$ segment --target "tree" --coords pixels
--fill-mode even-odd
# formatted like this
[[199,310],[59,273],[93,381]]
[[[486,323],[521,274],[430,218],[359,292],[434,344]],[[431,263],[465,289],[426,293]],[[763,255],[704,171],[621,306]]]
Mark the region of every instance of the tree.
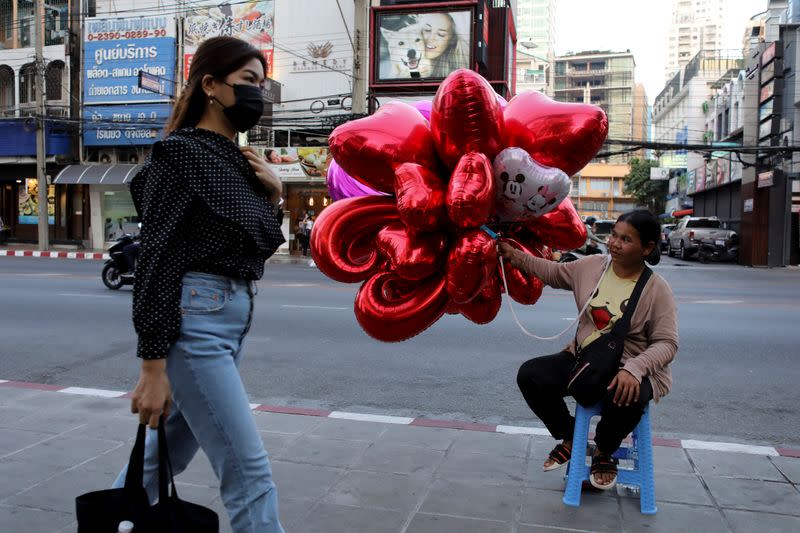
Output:
[[651,210],[654,214],[658,215],[664,212],[666,200],[666,196],[668,189],[666,181],[656,180],[650,180],[650,169],[658,166],[658,162],[651,160],[642,160],[634,158],[630,162],[630,172],[625,178],[624,192],[634,197],[638,205],[644,206]]

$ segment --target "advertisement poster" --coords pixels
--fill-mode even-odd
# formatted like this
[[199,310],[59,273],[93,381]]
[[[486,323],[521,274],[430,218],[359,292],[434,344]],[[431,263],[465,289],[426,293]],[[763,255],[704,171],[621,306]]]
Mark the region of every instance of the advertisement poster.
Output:
[[687,194],[693,194],[695,191],[697,170],[692,170],[687,173],[687,191],[686,189]]
[[730,182],[730,159],[717,159],[716,178],[716,185],[720,186]]
[[[38,224],[39,209],[38,204],[38,179],[24,179],[24,187],[19,187],[19,195],[18,204],[19,212],[18,223],[35,225]],[[55,187],[51,184],[48,188],[48,224],[55,224]]]
[[716,158],[711,160],[706,163],[705,184],[705,190],[710,189],[716,186],[716,176],[717,162]]
[[696,169],[695,182],[695,192],[700,192],[705,190],[706,174],[706,166],[704,165]]
[[256,148],[262,155],[282,180],[296,180],[300,181],[317,180],[325,180],[327,176],[327,170],[332,157],[327,147],[283,147],[279,148]]
[[743,165],[740,161],[733,159],[731,160],[730,175],[730,181],[733,182],[737,181],[741,181],[742,177]]
[[448,11],[400,14],[379,14],[377,18],[377,27],[375,49],[379,51],[377,59],[377,81],[419,80],[427,78],[440,79],[459,68],[469,68],[470,62],[472,11]]
[[90,106],[84,107],[84,146],[110,146],[143,145],[152,144],[160,138],[171,110],[170,104],[144,104],[133,106]]
[[174,16],[148,16],[144,17],[113,19],[87,19],[84,28],[84,42],[83,101],[84,105],[160,102],[169,102],[170,96],[152,92],[138,87],[138,75],[140,70],[171,82],[175,81],[176,45]]
[[201,2],[205,5],[194,8],[184,20],[184,45],[183,72],[184,80],[188,79],[191,60],[199,44],[207,38],[219,36],[232,36],[246,41],[262,51],[267,63],[267,77],[272,77],[274,50],[273,42],[274,30],[274,0],[255,0],[248,2],[227,2],[223,1]]

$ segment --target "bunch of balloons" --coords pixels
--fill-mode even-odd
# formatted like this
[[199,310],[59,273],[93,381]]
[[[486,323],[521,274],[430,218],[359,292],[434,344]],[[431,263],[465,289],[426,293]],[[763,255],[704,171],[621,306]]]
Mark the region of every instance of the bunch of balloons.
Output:
[[[363,282],[354,304],[356,319],[369,335],[386,342],[405,340],[427,329],[445,313],[461,314],[479,325],[492,321],[500,309],[503,289],[494,239],[480,227],[490,227],[514,246],[541,257],[550,257],[549,248],[572,249],[584,244],[587,231],[568,197],[572,175],[584,167],[599,150],[607,134],[608,122],[603,110],[593,105],[555,102],[539,92],[521,93],[506,103],[478,73],[463,69],[451,73],[441,84],[432,102],[389,102],[371,116],[338,126],[328,140],[334,157],[332,176],[329,169],[329,192],[336,201],[320,214],[311,234],[312,257],[320,270],[334,280],[347,283]],[[535,304],[542,292],[542,282],[506,265],[508,296],[522,304]]]

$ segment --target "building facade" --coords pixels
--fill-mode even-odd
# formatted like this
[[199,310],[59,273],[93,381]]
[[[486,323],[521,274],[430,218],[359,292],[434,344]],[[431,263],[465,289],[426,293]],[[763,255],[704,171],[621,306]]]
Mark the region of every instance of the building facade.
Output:
[[[588,103],[600,106],[607,114],[609,122],[608,138],[616,140],[631,140],[635,138],[647,138],[642,133],[643,117],[647,115],[647,97],[636,98],[635,67],[634,55],[630,52],[588,51],[556,57],[554,69],[554,97],[557,101],[577,103]],[[629,156],[625,155],[609,157],[609,163],[625,163]],[[634,135],[634,115],[637,116],[636,132],[644,137]],[[639,89],[638,93],[641,97],[643,89]],[[607,151],[606,146],[601,151]]]
[[[37,126],[34,3],[25,1],[13,0],[0,4],[0,216],[12,241],[35,241],[38,237],[38,186],[36,163],[36,134]],[[63,119],[69,116],[70,93],[68,59],[65,46],[68,32],[69,8],[67,0],[48,2],[45,10],[43,51],[45,87],[43,87],[47,119],[45,123],[46,174],[53,177],[74,155],[73,139],[76,127]],[[88,236],[88,192],[81,187],[50,186],[48,190],[49,201],[48,206],[50,239],[56,243],[82,243]]]
[[572,178],[572,185],[570,193],[570,198],[581,216],[593,216],[599,219],[616,219],[619,215],[636,207],[636,199],[624,193],[624,181],[630,170],[629,164],[590,163]]
[[723,27],[724,13],[723,8],[724,0],[674,0],[667,49],[667,58],[665,70],[665,81],[668,81],[682,68],[701,50],[723,50]]
[[[707,113],[710,95],[714,94],[724,74],[742,69],[742,60],[717,51],[700,51],[678,72],[674,75],[653,102],[653,141],[671,144],[709,144],[711,140],[706,132]],[[707,167],[706,160],[703,153],[680,150],[669,150],[659,154],[659,167],[669,169],[671,182],[666,216],[676,214],[687,214],[692,206],[692,196],[695,189],[692,183],[704,183]]]
[[521,0],[517,3],[516,18],[516,24],[518,37],[517,62],[518,67],[517,82],[517,92],[532,90],[543,92],[549,96],[553,97],[553,85],[552,68],[555,56],[557,4],[555,0]]

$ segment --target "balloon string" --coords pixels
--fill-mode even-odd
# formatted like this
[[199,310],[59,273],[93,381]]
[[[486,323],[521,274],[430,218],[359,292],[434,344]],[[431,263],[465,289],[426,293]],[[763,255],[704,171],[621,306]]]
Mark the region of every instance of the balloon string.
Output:
[[[524,334],[535,339],[544,341],[555,340],[561,337],[571,329],[579,320],[588,307],[592,298],[589,298],[574,320],[563,330],[559,333],[555,335],[546,337],[539,336],[527,330],[520,321],[513,304],[508,288],[504,264],[503,257],[499,255],[500,266],[503,283],[507,297],[508,305],[514,320]],[[590,294],[594,294],[599,287],[604,275],[601,275],[597,285]],[[609,260],[603,274],[611,264]]]

